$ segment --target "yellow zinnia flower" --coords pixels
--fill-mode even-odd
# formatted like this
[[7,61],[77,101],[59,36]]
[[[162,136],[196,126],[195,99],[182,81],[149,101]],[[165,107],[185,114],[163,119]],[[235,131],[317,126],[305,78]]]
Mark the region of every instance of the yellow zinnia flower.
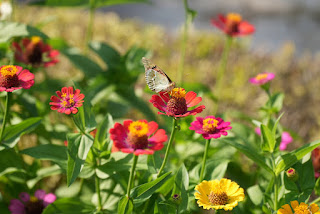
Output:
[[205,209],[214,209],[219,210],[217,209],[231,210],[238,205],[238,202],[244,200],[244,192],[243,188],[240,188],[238,184],[228,179],[223,178],[219,181],[220,180],[203,181],[195,187],[196,192],[194,193],[196,199],[198,199],[197,204]]
[[309,206],[308,204],[301,202],[299,206],[299,202],[296,200],[290,202],[291,206],[291,208],[289,204],[282,205],[284,206],[278,210],[277,214],[320,214],[319,208],[317,204],[314,203]]

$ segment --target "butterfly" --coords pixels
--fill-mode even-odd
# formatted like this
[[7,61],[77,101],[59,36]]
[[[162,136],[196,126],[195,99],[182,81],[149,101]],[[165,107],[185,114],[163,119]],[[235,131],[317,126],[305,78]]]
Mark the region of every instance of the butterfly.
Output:
[[153,91],[157,93],[162,92],[168,92],[175,88],[175,83],[171,81],[171,80],[167,75],[165,72],[155,65],[152,65],[150,61],[147,58],[143,57],[142,58],[142,62],[144,66],[145,70],[145,77],[148,87]]

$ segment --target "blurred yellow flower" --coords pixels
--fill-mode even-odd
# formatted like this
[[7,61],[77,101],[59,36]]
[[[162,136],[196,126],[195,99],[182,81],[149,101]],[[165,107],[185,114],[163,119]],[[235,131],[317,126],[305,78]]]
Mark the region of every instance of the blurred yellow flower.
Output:
[[314,204],[309,205],[305,203],[301,202],[299,206],[299,202],[295,200],[290,202],[291,206],[291,208],[289,204],[282,205],[284,206],[278,210],[277,214],[320,214],[319,208],[317,204],[313,203]]
[[195,187],[196,192],[194,193],[196,199],[198,200],[197,203],[199,206],[203,206],[204,209],[212,209],[219,210],[217,209],[231,210],[238,205],[238,202],[244,200],[244,192],[243,188],[240,188],[238,184],[228,179],[223,178],[220,180],[203,181]]

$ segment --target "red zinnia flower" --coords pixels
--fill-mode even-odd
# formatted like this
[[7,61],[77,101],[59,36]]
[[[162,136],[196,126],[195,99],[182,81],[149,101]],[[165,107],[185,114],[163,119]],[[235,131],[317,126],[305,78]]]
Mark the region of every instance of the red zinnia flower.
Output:
[[225,132],[233,128],[230,126],[230,122],[224,122],[222,118],[212,116],[208,116],[204,118],[200,117],[197,117],[195,121],[191,123],[190,130],[195,130],[195,132],[202,135],[204,139],[219,138],[223,135],[225,136],[229,133]]
[[23,68],[19,66],[9,65],[5,65],[0,67],[0,91],[13,92],[11,91],[17,90],[22,88],[27,89],[29,89],[34,83],[34,74],[30,73],[29,70],[23,69]]
[[80,94],[80,90],[76,89],[74,93],[73,88],[74,87],[63,87],[61,91],[55,91],[58,96],[51,96],[51,100],[50,105],[52,105],[51,108],[52,110],[56,110],[60,113],[71,114],[76,114],[78,111],[77,107],[81,107],[83,102],[84,102],[83,98],[85,97],[84,94]]
[[253,25],[246,21],[243,21],[241,16],[239,14],[235,13],[230,13],[225,16],[221,14],[220,13],[216,19],[211,19],[211,23],[218,28],[224,32],[228,35],[233,37],[240,36],[248,35],[254,33],[255,29]]
[[175,88],[170,92],[170,96],[168,92],[160,92],[159,95],[153,95],[150,101],[154,106],[160,110],[161,111],[157,113],[159,114],[168,115],[168,116],[177,117],[185,117],[191,115],[195,115],[198,113],[202,112],[205,107],[206,106],[202,105],[192,110],[188,111],[188,108],[194,106],[198,104],[202,101],[202,97],[197,97],[196,93],[190,90],[187,94],[184,88]]
[[167,140],[167,136],[164,129],[158,129],[158,125],[155,121],[148,122],[145,120],[131,121],[133,120],[124,120],[123,125],[119,123],[115,123],[114,128],[111,128],[109,132],[110,134],[110,138],[113,140],[114,150],[118,149],[125,153],[134,153],[134,155],[149,154],[153,154],[155,150],[160,150],[164,147],[163,143]]
[[42,41],[40,37],[36,36],[34,36],[30,38],[26,38],[22,39],[20,43],[14,42],[13,41],[12,46],[15,52],[15,59],[19,62],[25,63],[26,64],[30,64],[33,66],[37,67],[42,65],[45,67],[51,66],[57,63],[58,63],[58,59],[55,58],[59,55],[59,51],[52,49],[50,45],[46,44]]
[[319,148],[315,148],[312,152],[312,155],[311,156],[314,169],[315,175],[316,178],[320,177],[320,150]]
[[250,78],[249,82],[256,85],[263,85],[267,83],[273,79],[274,79],[275,75],[274,73],[270,73],[264,72],[266,73],[261,73],[256,76],[257,77],[251,78]]

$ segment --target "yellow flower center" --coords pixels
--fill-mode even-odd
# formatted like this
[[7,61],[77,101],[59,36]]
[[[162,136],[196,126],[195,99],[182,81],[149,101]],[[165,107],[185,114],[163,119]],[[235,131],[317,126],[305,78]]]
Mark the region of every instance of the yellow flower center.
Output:
[[11,77],[14,76],[17,72],[18,70],[15,66],[11,65],[6,65],[8,66],[3,66],[0,71],[3,77],[4,76],[6,77],[11,76]]
[[139,121],[135,121],[130,124],[128,129],[129,129],[130,134],[134,135],[135,136],[140,137],[144,136],[149,132],[149,128],[147,123],[145,122]]
[[62,93],[61,97],[64,98],[65,98],[67,94],[66,93]]
[[209,195],[208,194],[208,199],[211,204],[214,205],[224,205],[228,203],[228,197],[226,193],[226,192],[219,190],[221,191],[211,191]]
[[310,210],[308,205],[306,204],[302,204],[298,206],[294,209],[294,214],[308,214],[312,213]]
[[213,133],[216,129],[218,126],[219,121],[215,119],[211,118],[206,118],[208,119],[203,120],[203,130],[209,133]]
[[31,38],[31,42],[34,44],[38,44],[41,40],[42,39],[38,36],[32,36]]
[[227,16],[227,20],[233,22],[240,23],[242,19],[241,15],[237,13],[228,13]]
[[262,80],[267,78],[268,74],[259,74],[256,76],[256,80]]
[[34,202],[33,203],[38,201],[38,199],[34,196],[30,196],[30,202]]
[[181,88],[174,88],[170,93],[171,97],[178,98],[185,98],[186,93],[185,89]]

